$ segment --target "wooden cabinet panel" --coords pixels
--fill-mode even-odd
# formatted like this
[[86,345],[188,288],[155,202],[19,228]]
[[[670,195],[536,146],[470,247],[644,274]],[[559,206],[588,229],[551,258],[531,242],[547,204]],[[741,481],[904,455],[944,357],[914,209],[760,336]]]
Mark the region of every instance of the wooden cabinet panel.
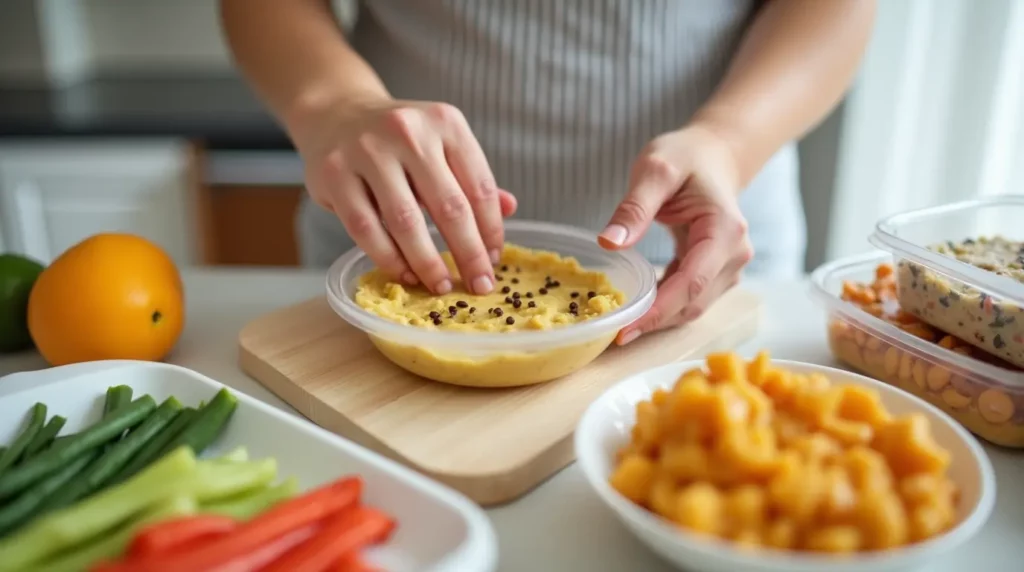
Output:
[[250,265],[299,266],[299,260],[295,229],[295,218],[300,199],[305,191],[302,186],[276,186],[224,185],[206,187],[200,201],[200,210],[206,210],[201,215],[203,219],[205,263],[216,265]]

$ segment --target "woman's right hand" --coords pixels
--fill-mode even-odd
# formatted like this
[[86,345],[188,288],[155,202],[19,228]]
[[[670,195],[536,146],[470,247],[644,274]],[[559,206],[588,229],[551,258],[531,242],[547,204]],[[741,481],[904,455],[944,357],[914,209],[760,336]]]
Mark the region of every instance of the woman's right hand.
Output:
[[354,241],[383,271],[407,284],[421,283],[437,295],[452,290],[452,278],[430,236],[421,207],[426,209],[449,248],[466,288],[477,295],[494,290],[494,264],[499,261],[504,238],[503,218],[512,214],[517,206],[513,195],[498,188],[485,156],[460,110],[443,102],[391,101],[347,107],[325,111],[295,143],[304,161],[307,186],[315,203],[336,214]]

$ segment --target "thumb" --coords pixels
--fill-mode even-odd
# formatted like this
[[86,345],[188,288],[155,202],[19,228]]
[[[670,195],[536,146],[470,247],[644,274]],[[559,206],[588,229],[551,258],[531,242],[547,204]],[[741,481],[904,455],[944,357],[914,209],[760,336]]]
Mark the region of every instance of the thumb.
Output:
[[679,169],[657,155],[649,154],[640,157],[634,166],[630,187],[625,197],[615,210],[608,224],[598,237],[600,245],[607,249],[628,248],[637,243],[644,235],[664,203],[678,191],[686,177]]

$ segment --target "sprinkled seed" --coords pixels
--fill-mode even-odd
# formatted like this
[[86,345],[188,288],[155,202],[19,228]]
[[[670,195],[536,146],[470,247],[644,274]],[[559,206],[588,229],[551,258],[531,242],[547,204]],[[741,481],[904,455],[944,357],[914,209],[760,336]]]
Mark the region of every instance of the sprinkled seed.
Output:
[[506,318],[506,324],[511,325],[512,325],[516,322],[515,321],[514,317],[510,316]]
[[551,277],[549,276],[545,276],[544,280],[546,281],[544,282],[551,282]]
[[596,296],[596,293],[593,291],[589,291],[587,294],[587,299],[592,298]]
[[512,303],[514,299],[510,296],[507,296],[505,299],[505,303],[511,304]]
[[514,299],[512,303],[513,307],[517,309],[521,307],[522,303],[519,299]]
[[576,298],[579,296],[579,292],[573,291],[570,295],[571,298]]
[[513,284],[517,284],[519,283],[519,279],[514,277],[511,279],[511,283]]
[[560,286],[560,282],[556,280],[551,283],[552,288],[553,287],[558,287]]
[[503,293],[509,293],[511,290],[512,289],[508,286],[504,286],[501,291]]
[[513,292],[511,296],[515,299],[517,299],[521,297],[519,292]]
[[464,300],[460,300],[456,302],[456,306],[459,308],[466,308],[468,307],[468,303]]
[[536,307],[536,303],[533,301],[528,302],[528,308],[532,308]]
[[475,307],[470,307],[468,311],[469,311],[470,315],[471,314],[475,313],[476,309]]
[[436,311],[431,311],[428,316],[433,320],[437,320],[440,316],[440,314]]
[[495,308],[494,310],[494,314],[499,317],[503,315],[503,310],[500,308]]
[[528,298],[533,298],[533,296],[534,296],[532,292],[528,291],[525,296]]
[[504,279],[503,275],[497,274],[496,273],[495,277],[497,281],[503,281]]
[[501,269],[503,272],[507,272],[508,271],[508,267],[507,265],[503,265],[502,264]]
[[571,302],[569,305],[569,307],[570,311],[574,311],[578,310],[578,304],[575,302]]
[[545,295],[549,292],[548,291],[547,289],[542,287],[538,291],[541,295]]
[[436,325],[441,325],[442,323],[442,321],[440,317],[437,317],[433,318],[433,324]]

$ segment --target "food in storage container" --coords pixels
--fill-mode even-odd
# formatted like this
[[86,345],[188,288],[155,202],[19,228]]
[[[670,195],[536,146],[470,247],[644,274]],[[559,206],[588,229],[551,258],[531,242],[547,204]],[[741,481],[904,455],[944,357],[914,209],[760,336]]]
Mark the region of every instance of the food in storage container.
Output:
[[877,272],[879,266],[891,262],[888,255],[875,254],[827,263],[812,273],[813,292],[828,312],[828,343],[835,357],[858,371],[922,397],[943,410],[980,437],[1003,446],[1024,448],[1024,374],[1009,364],[928,325],[901,309],[894,291],[894,278],[885,270]]
[[[596,235],[567,226],[528,221],[506,221],[505,242],[531,250],[552,252],[588,271],[602,273],[611,285],[597,289],[593,302],[600,302],[614,292],[617,306],[579,321],[548,329],[487,332],[426,328],[397,322],[368,311],[359,305],[355,298],[363,276],[374,268],[372,261],[358,248],[340,257],[329,269],[327,279],[327,298],[333,309],[350,324],[366,332],[379,351],[396,365],[423,377],[453,384],[480,387],[510,387],[545,382],[571,373],[587,365],[607,348],[619,330],[644,314],[655,300],[656,273],[648,261],[634,251],[606,251],[598,245]],[[435,228],[430,234],[440,252],[445,250],[443,239]],[[462,316],[464,311],[456,307],[456,315]],[[581,300],[590,294],[581,290]],[[486,312],[487,308],[477,308],[476,313]]]
[[926,322],[971,344],[1024,368],[1024,243],[1013,238],[1021,236],[1018,228],[1024,213],[1024,196],[1005,196],[936,207],[892,216],[880,222],[872,239],[873,243],[891,252],[897,260],[898,298],[902,308]]

